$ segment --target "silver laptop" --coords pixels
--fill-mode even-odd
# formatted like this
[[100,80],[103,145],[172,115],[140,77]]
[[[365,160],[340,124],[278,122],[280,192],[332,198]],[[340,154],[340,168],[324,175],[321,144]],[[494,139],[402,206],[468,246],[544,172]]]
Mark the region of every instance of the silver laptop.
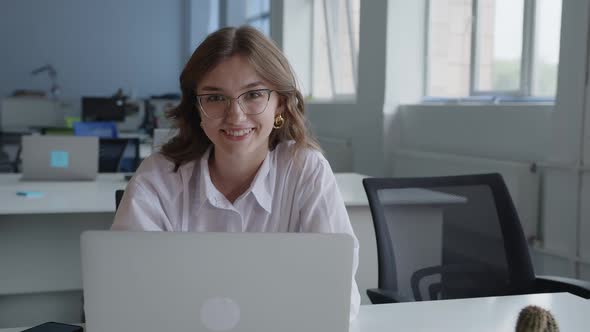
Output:
[[22,137],[22,180],[51,180],[55,181],[72,180],[94,180],[98,172],[98,165],[99,143],[98,137],[64,136],[48,136],[33,135]]
[[212,331],[300,332],[305,331],[339,332],[348,331],[352,269],[353,239],[345,234],[263,233],[196,233],[90,231],[83,233],[81,240],[82,269],[87,332],[117,331],[142,332],[183,331],[207,332]]

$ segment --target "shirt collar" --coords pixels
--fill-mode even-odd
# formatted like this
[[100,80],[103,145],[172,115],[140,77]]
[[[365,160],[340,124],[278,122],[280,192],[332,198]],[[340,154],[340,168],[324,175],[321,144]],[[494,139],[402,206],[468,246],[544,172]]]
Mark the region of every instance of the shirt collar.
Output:
[[217,207],[219,207],[219,202],[221,202],[221,194],[214,186],[211,180],[208,164],[208,160],[211,152],[211,147],[209,147],[203,155],[200,161],[200,169],[199,194],[201,205],[207,200],[212,204]]
[[[271,213],[272,197],[271,193],[272,183],[270,175],[271,163],[271,154],[269,151],[251,184],[250,188],[243,194],[247,195],[250,191],[254,196],[259,205],[269,213]],[[200,168],[199,195],[201,204],[207,200],[217,207],[221,207],[219,202],[227,199],[220,197],[222,195],[213,184],[211,180],[208,164],[208,162],[212,147],[210,147],[203,155],[200,161]]]
[[250,188],[256,199],[261,207],[265,209],[270,214],[272,210],[272,201],[271,188],[273,187],[270,174],[271,164],[272,159],[271,156],[271,152],[268,152],[254,179]]

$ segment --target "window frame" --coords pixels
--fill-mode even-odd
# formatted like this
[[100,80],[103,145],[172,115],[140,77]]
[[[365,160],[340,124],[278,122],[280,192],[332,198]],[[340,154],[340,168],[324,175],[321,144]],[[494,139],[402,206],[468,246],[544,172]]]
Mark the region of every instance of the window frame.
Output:
[[470,57],[469,90],[469,95],[462,97],[434,97],[429,95],[428,87],[430,78],[429,57],[429,50],[430,11],[431,1],[438,1],[436,0],[428,0],[426,4],[424,50],[424,73],[423,100],[427,102],[434,101],[440,102],[446,100],[453,102],[471,100],[485,103],[485,100],[495,103],[501,102],[504,100],[512,102],[518,101],[543,102],[554,102],[556,96],[550,97],[544,97],[532,96],[534,80],[534,68],[536,21],[536,0],[524,0],[523,23],[519,89],[513,90],[480,90],[476,89],[477,76],[477,68],[478,26],[477,22],[478,18],[479,0],[472,0],[471,38]]
[[[243,24],[252,26],[256,28],[256,23],[268,21],[268,31],[259,30],[265,34],[266,36],[270,37],[271,31],[272,22],[273,20],[271,16],[272,4],[275,1],[268,0],[268,10],[259,12],[253,15],[248,15],[244,14],[243,18],[243,23],[239,23],[239,26]],[[219,27],[224,27],[228,26],[228,16],[230,12],[230,8],[228,4],[229,0],[217,0],[218,8],[218,15]],[[236,25],[236,23],[230,23],[230,25]]]
[[246,21],[246,24],[252,26],[256,26],[257,23],[262,23],[266,21],[268,25],[268,35],[270,35],[271,16],[270,13],[270,2],[268,11],[262,11],[257,14],[253,16],[247,16],[245,17]]
[[[311,79],[310,84],[309,94],[314,102],[321,102],[343,101],[347,102],[356,100],[358,92],[358,55],[355,51],[354,42],[351,32],[348,39],[349,45],[351,49],[351,61],[354,89],[354,93],[338,93],[336,87],[336,82],[337,78],[335,65],[337,61],[333,52],[331,43],[336,37],[332,35],[332,31],[327,27],[332,23],[328,16],[327,0],[315,0],[320,2],[319,5],[323,7],[323,13],[324,27],[317,27],[315,20],[316,14],[314,5],[311,6],[311,14],[310,47],[311,58],[310,67],[310,73],[313,73],[315,64],[313,57],[315,45],[314,39],[315,29],[320,28],[325,29],[325,32],[328,44],[328,61],[329,73],[332,96],[328,98],[320,97],[314,97],[313,93],[314,91],[315,80]],[[348,29],[352,32],[352,0],[343,0],[345,5]],[[356,51],[360,53],[360,49]]]

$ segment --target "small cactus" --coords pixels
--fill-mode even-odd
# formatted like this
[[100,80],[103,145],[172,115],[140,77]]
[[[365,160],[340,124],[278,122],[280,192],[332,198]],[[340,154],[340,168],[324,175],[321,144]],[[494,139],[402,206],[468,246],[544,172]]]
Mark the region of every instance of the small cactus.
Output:
[[516,327],[516,332],[559,332],[559,329],[554,317],[549,311],[544,309],[537,306],[530,305],[521,310],[518,319]]

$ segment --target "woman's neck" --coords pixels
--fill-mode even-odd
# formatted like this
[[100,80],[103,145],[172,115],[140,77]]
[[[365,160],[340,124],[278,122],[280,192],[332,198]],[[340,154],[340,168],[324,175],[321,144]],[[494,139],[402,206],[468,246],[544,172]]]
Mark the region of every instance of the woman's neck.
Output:
[[252,182],[264,160],[266,154],[258,157],[250,156],[231,156],[220,154],[215,154],[213,148],[208,163],[211,180],[215,187],[232,203],[249,188]]

